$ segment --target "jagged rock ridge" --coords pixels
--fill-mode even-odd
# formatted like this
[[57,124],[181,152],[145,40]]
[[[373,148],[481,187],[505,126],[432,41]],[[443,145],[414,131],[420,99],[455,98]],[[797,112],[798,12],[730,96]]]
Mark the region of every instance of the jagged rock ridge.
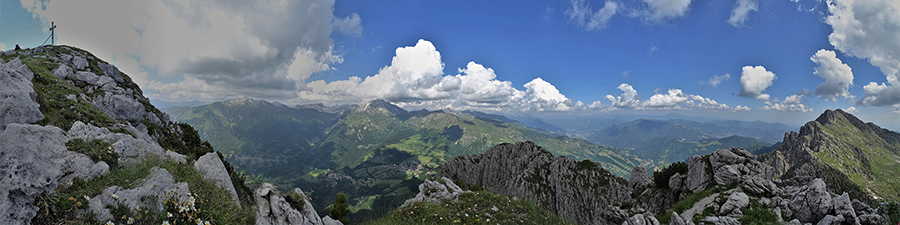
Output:
[[452,178],[468,184],[480,186],[497,193],[532,199],[545,208],[567,219],[581,223],[599,224],[622,223],[627,217],[625,212],[612,205],[631,201],[629,183],[621,178],[612,175],[598,164],[588,160],[578,162],[566,157],[555,157],[549,152],[531,142],[519,142],[515,144],[500,144],[489,149],[483,154],[459,156],[452,159],[442,167],[437,176]]

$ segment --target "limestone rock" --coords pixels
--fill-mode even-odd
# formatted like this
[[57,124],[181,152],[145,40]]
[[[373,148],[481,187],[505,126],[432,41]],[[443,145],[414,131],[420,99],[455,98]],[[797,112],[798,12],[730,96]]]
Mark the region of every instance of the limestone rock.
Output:
[[751,193],[756,194],[771,193],[776,194],[779,192],[777,187],[775,183],[768,179],[766,179],[760,176],[748,176],[744,175],[740,182],[742,188],[747,191]]
[[847,192],[845,192],[837,198],[833,198],[833,204],[835,215],[843,216],[844,219],[856,225],[861,224],[854,209],[851,201]]
[[86,59],[84,57],[80,56],[73,56],[73,58],[71,60],[72,65],[75,70],[83,70],[88,67],[88,63]]
[[741,223],[735,218],[724,216],[720,216],[722,217],[706,217],[701,221],[717,225],[740,225]]
[[65,64],[61,64],[58,68],[52,71],[52,74],[56,77],[60,79],[64,79],[64,78],[74,74],[72,69]]
[[129,96],[106,92],[104,95],[95,97],[91,103],[96,108],[114,119],[133,122],[137,122],[144,118],[145,107],[139,101]]
[[115,82],[120,83],[124,82],[124,80],[118,68],[107,63],[102,62],[98,62],[98,66],[105,74],[106,75],[112,78]]
[[733,192],[729,197],[727,201],[720,207],[718,215],[727,215],[731,213],[736,210],[742,210],[749,205],[749,196],[742,192]]
[[887,223],[886,222],[886,218],[884,216],[877,214],[863,214],[858,217],[860,224],[873,225],[879,224],[878,225]]
[[464,192],[463,190],[446,177],[441,177],[440,180],[433,181],[431,180],[426,180],[421,184],[419,186],[419,193],[413,198],[406,200],[401,207],[405,207],[416,202],[423,202],[438,203],[443,200],[455,200],[458,195]]
[[647,171],[645,167],[641,166],[635,166],[632,171],[630,176],[629,185],[632,188],[645,187],[651,183],[652,183],[652,180]]
[[57,186],[59,178],[63,175],[59,168],[64,161],[63,157],[66,151],[65,144],[68,140],[61,129],[49,126],[25,125],[14,123],[7,125],[7,129],[0,134],[0,216],[0,224],[30,224],[30,220],[37,214],[38,207],[32,205],[33,199],[36,195],[43,193],[52,193]]
[[595,162],[587,161],[578,162],[566,157],[558,157],[531,142],[520,142],[513,144],[502,144],[492,147],[482,154],[458,156],[445,163],[438,173],[436,177],[447,177],[470,184],[478,185],[496,193],[534,200],[541,207],[562,217],[578,223],[589,224],[622,224],[629,216],[613,204],[631,201],[631,191],[626,180],[612,175]]
[[659,225],[660,223],[655,217],[651,216],[646,216],[642,214],[635,214],[635,215],[631,217],[621,224],[624,225]]
[[677,173],[670,177],[669,182],[669,184],[668,182],[669,188],[673,191],[678,192],[682,190],[683,184],[686,176],[679,173]]
[[193,196],[187,183],[183,182],[176,182],[173,176],[165,169],[153,167],[146,179],[141,186],[131,189],[127,189],[117,186],[112,186],[103,190],[101,194],[92,198],[90,202],[90,208],[97,217],[98,221],[103,221],[111,219],[105,216],[112,216],[104,206],[116,206],[120,204],[124,205],[132,209],[136,209],[140,207],[154,209],[160,211],[164,209],[164,202],[167,200],[182,203],[195,204]]
[[714,172],[714,179],[718,185],[728,185],[738,183],[746,176],[757,176],[765,180],[771,179],[774,175],[774,168],[759,161],[753,159],[753,155],[742,148],[733,148],[729,149],[721,149],[712,153],[710,157],[710,163]]
[[838,225],[842,224],[843,221],[844,223],[845,218],[841,215],[835,216],[829,215],[827,215],[821,219],[817,224],[818,225]]
[[675,212],[673,212],[671,216],[670,223],[670,225],[694,225],[693,221],[690,219],[683,218],[680,216]]
[[34,75],[20,60],[18,57],[6,63],[0,63],[0,132],[2,132],[8,124],[12,123],[33,124],[44,118],[38,107],[40,107],[36,101],[37,95],[33,88],[32,80]]
[[240,207],[240,201],[227,171],[223,163],[216,152],[211,152],[202,156],[195,161],[193,165],[195,169],[203,174],[204,179],[209,180],[225,190],[230,194],[233,201]]
[[310,203],[308,201],[304,201],[305,206],[299,211],[293,208],[277,190],[270,183],[265,183],[255,190],[255,199],[257,204],[256,225],[282,225],[305,224],[314,224],[318,225],[325,224],[343,224],[339,221],[332,220],[329,216],[323,219],[318,217]]
[[707,170],[710,170],[706,162],[702,161],[702,156],[695,155],[689,159],[687,176],[684,182],[684,189],[691,191],[693,193],[704,190],[711,181],[711,177]]
[[820,179],[815,179],[807,186],[802,187],[789,203],[790,208],[801,222],[816,222],[822,219],[832,208],[833,201],[830,195],[827,191],[825,182]]

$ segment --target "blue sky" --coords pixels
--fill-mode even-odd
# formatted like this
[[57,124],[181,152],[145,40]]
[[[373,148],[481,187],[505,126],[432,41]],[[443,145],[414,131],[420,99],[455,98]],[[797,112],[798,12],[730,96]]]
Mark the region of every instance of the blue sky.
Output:
[[60,25],[58,43],[81,47],[116,65],[134,79],[158,106],[195,105],[239,97],[251,97],[292,104],[314,103],[347,104],[382,98],[407,108],[456,108],[509,113],[598,114],[633,113],[656,114],[676,112],[681,114],[792,123],[811,120],[825,109],[844,108],[862,118],[895,129],[900,128],[900,44],[895,40],[900,34],[900,0],[742,0],[732,1],[650,0],[590,1],[586,0],[529,2],[513,1],[331,1],[325,0],[201,1],[181,2],[159,1],[56,0],[52,1],[21,0],[0,2],[0,41],[8,50],[17,43],[27,47],[39,45],[47,36],[46,28],[51,20]]

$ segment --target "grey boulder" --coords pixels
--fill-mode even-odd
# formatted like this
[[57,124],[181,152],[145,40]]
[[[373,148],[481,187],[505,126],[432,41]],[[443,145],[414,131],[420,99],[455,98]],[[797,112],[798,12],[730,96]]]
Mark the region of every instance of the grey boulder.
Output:
[[749,205],[749,196],[742,192],[733,192],[729,197],[725,203],[720,207],[718,215],[727,215],[731,213],[736,210],[741,210],[745,208]]
[[240,202],[238,196],[228,173],[223,163],[216,152],[211,152],[202,156],[195,161],[193,165],[195,169],[203,174],[204,179],[212,182],[218,186],[226,190],[230,195],[232,199],[239,208],[240,206]]
[[801,188],[797,194],[791,200],[789,204],[790,209],[794,212],[796,218],[803,222],[816,222],[822,219],[832,208],[833,202],[831,196],[827,191],[825,182],[821,179],[816,178],[808,185]]
[[34,75],[20,60],[18,57],[6,63],[0,62],[0,132],[2,132],[9,123],[33,124],[44,118],[39,109],[40,105],[36,101],[37,95],[33,88],[32,80]]
[[48,126],[26,125],[13,123],[8,125],[6,130],[0,133],[0,216],[0,224],[30,224],[31,219],[36,215],[39,207],[32,205],[34,197],[42,193],[52,193],[58,185],[58,180],[63,174],[60,169],[61,164],[65,163],[63,155],[67,152],[65,144],[68,140],[62,130],[56,127]]
[[646,216],[643,214],[636,214],[634,215],[623,222],[622,225],[659,225],[660,223],[655,217],[651,216]]

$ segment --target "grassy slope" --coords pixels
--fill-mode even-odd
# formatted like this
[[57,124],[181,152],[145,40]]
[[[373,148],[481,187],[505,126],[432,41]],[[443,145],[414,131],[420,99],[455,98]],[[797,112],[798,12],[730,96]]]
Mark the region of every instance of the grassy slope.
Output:
[[[851,181],[864,189],[869,189],[870,193],[880,197],[895,200],[900,199],[900,155],[886,148],[884,140],[873,132],[862,131],[845,120],[839,120],[834,123],[824,126],[823,131],[828,134],[841,140],[836,143],[829,139],[823,144],[826,151],[810,152],[823,162],[848,175]],[[854,150],[859,150],[864,156],[858,155]]]

